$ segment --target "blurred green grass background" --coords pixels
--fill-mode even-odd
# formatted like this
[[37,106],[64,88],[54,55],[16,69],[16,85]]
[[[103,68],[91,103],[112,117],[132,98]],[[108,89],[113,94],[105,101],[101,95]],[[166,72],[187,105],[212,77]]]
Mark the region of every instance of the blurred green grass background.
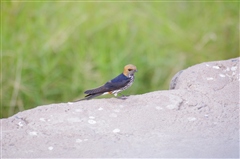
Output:
[[10,116],[20,111],[42,105],[72,101],[83,97],[84,90],[97,87],[121,73],[124,66],[131,63],[138,67],[134,85],[123,94],[140,94],[152,91],[168,89],[170,80],[175,73],[192,65],[207,61],[222,60],[239,56],[239,2],[233,2],[109,2],[9,2],[2,2],[1,7],[2,14],[1,21],[2,55],[1,76],[1,118]]

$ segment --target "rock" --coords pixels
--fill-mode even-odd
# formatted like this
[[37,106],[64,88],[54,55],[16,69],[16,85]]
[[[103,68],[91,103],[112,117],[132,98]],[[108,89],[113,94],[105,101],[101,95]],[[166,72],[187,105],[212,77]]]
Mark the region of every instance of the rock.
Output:
[[111,158],[115,157],[120,158],[133,158],[142,157],[149,158],[153,157],[158,158],[166,157],[177,158],[239,158],[239,58],[224,61],[210,62],[199,64],[182,71],[174,76],[169,90],[152,92],[140,95],[134,95],[129,97],[125,100],[115,98],[103,99],[96,99],[74,103],[62,103],[43,106],[21,112],[11,117],[1,120],[2,138],[1,137],[2,151],[1,157],[6,158],[94,158]]

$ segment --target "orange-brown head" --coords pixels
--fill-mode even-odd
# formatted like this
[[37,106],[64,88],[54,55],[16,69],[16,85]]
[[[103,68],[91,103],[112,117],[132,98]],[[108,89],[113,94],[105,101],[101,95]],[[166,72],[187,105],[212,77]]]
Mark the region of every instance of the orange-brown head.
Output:
[[132,65],[133,64],[129,64],[125,66],[123,72],[124,75],[128,77],[133,76],[136,71],[137,73],[137,69],[136,66]]

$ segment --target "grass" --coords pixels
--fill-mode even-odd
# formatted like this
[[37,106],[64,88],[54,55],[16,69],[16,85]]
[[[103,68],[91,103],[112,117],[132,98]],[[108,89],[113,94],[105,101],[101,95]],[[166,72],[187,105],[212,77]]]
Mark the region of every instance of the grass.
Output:
[[2,16],[1,21],[2,55],[1,101],[2,105],[1,118],[10,116],[23,110],[46,104],[72,101],[83,97],[84,90],[99,86],[122,72],[123,67],[127,64],[131,63],[136,65],[138,69],[135,82],[132,87],[123,93],[128,94],[140,94],[152,91],[168,89],[169,82],[175,73],[192,65],[206,61],[221,60],[232,58],[239,56],[239,2],[98,2],[15,2],[2,2],[1,6]]

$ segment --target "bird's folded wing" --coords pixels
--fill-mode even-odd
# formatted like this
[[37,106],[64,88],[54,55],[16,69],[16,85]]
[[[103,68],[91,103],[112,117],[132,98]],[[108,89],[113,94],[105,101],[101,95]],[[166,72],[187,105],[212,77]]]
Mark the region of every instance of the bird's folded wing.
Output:
[[118,90],[122,88],[127,85],[130,81],[130,79],[126,79],[128,80],[124,80],[116,82],[110,81],[108,82],[104,85],[95,89],[85,91],[84,93],[87,94],[92,94],[101,93],[110,92],[116,90]]
[[83,93],[87,94],[97,94],[101,93],[108,92],[109,89],[103,86],[93,89],[89,90],[87,90]]

